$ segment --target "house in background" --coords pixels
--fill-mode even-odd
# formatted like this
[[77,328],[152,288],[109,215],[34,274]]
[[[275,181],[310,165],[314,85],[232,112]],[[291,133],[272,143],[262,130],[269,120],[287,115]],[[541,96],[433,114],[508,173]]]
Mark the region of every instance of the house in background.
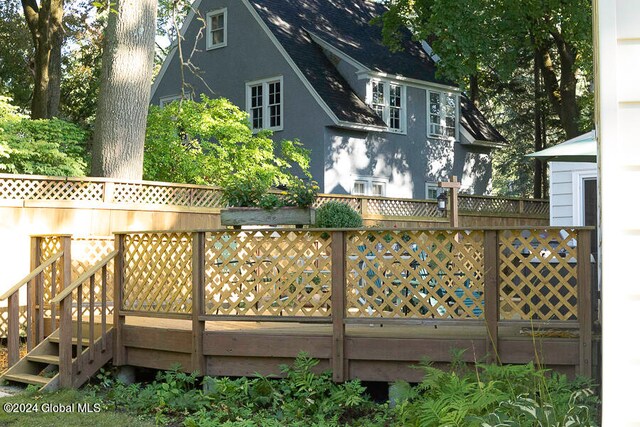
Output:
[[[505,145],[504,139],[462,93],[459,88],[436,76],[436,64],[426,43],[413,42],[408,30],[401,34],[402,51],[392,52],[382,43],[381,28],[371,24],[372,19],[382,14],[386,8],[376,2],[361,0],[196,0],[193,6],[204,22],[191,12],[183,25],[184,47],[188,52],[196,42],[197,51],[190,61],[203,72],[200,77],[185,72],[185,80],[195,99],[201,94],[224,97],[247,111],[252,128],[273,130],[275,140],[299,138],[311,152],[311,173],[325,193],[354,194],[408,198],[436,198],[437,182],[452,174],[461,177],[462,191],[472,194],[487,194],[491,188],[491,152]],[[179,58],[174,48],[165,61],[152,89],[152,103],[160,105],[180,97],[182,84]]]

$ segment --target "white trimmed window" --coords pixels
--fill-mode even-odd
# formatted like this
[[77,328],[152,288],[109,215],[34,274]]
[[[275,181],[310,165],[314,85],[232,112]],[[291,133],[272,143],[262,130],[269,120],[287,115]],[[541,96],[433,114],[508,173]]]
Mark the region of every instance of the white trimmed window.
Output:
[[187,92],[183,99],[183,95],[179,94],[180,95],[173,95],[162,97],[159,100],[159,105],[161,108],[172,102],[182,100],[180,99],[192,100],[193,96],[191,92]]
[[206,15],[206,49],[209,50],[224,47],[227,45],[227,9],[225,8],[209,12]]
[[432,137],[449,139],[458,140],[458,98],[457,94],[444,92],[434,91],[429,90],[427,99],[428,123],[428,135]]
[[281,76],[280,77],[247,83],[246,88],[246,100],[247,110],[252,129],[257,130],[267,129],[277,131],[283,129],[283,98],[282,94],[283,84],[283,80]]
[[438,184],[434,182],[426,182],[425,185],[425,198],[428,199],[436,199],[440,195],[443,190],[442,188],[438,187]]
[[406,131],[406,88],[407,87],[386,81],[372,79],[369,83],[367,89],[367,97],[368,103],[375,112],[380,116],[387,126],[389,131],[403,133]]
[[359,176],[354,179],[351,195],[362,195],[378,197],[384,197],[386,194],[386,182],[378,178]]

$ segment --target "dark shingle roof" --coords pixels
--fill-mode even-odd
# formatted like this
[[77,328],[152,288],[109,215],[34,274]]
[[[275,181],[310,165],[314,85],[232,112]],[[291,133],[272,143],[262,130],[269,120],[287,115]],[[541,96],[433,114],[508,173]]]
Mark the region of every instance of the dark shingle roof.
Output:
[[494,128],[466,96],[460,96],[461,116],[461,125],[477,140],[483,141],[498,142],[504,143],[506,141],[502,135]]
[[[386,10],[381,4],[366,0],[249,0],[256,11],[322,99],[341,121],[365,125],[386,126],[377,114],[358,97],[321,48],[310,37],[310,32],[372,70],[424,81],[451,85],[447,81],[436,77],[436,65],[424,51],[419,43],[412,40],[408,30],[403,31],[400,38],[401,51],[392,52],[383,44],[380,26],[371,24],[372,20],[382,14]],[[491,141],[504,140],[472,105],[463,104],[463,124],[477,139]],[[489,128],[492,132],[484,133]]]

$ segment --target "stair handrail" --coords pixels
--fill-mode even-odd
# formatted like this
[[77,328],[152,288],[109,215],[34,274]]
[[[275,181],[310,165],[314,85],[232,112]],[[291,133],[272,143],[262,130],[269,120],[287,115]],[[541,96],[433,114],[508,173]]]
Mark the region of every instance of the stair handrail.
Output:
[[[120,251],[116,249],[108,254],[66,287],[51,300],[52,307],[60,304],[59,351],[60,362],[59,366],[60,386],[66,388],[70,388],[74,386],[79,376],[83,374],[83,364],[81,356],[83,352],[83,298],[82,285],[89,280],[89,322],[88,345],[89,356],[88,363],[93,363],[95,352],[99,350],[103,352],[107,351],[106,342],[107,326],[106,322],[107,276],[107,267],[109,262],[115,259]],[[101,297],[101,337],[102,349],[97,349],[97,340],[94,333],[95,324],[94,318],[96,307],[95,302],[95,284],[96,274],[102,270]],[[77,291],[76,348],[76,354],[75,363],[73,359],[73,327],[72,308],[74,291]]]
[[63,299],[67,298],[70,294],[89,278],[95,274],[118,254],[118,250],[114,250],[108,254],[101,260],[91,268],[84,273],[80,276],[68,286],[63,289],[56,297],[51,300],[51,304],[57,304],[61,303]]
[[35,278],[48,267],[64,255],[64,251],[60,251],[48,259],[33,270],[22,279],[3,294],[0,297],[0,301],[3,301],[11,296],[22,288],[26,284]]
[[[19,292],[23,286],[29,283],[43,273],[45,269],[52,265],[58,260],[64,256],[64,248],[40,264],[22,279],[0,296],[0,302],[8,299],[7,340],[8,366],[9,368],[19,361],[20,357],[19,353],[20,341],[19,331],[20,327],[19,309],[20,307]],[[27,313],[27,334],[31,334],[31,313]],[[53,268],[53,278],[52,283],[55,282],[55,267]],[[40,308],[40,315],[42,312],[42,308]],[[31,311],[30,306],[27,311]],[[28,339],[32,338],[28,336]]]

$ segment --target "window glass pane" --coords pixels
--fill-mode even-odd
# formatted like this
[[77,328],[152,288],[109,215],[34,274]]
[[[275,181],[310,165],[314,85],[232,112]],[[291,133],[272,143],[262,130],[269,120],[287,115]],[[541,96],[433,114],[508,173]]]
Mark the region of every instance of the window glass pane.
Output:
[[364,195],[365,193],[365,182],[359,181],[355,181],[354,183],[353,190],[353,194],[360,195]]
[[395,107],[401,107],[401,87],[396,85],[390,85],[390,106]]
[[372,195],[380,197],[384,196],[385,183],[373,183],[372,186]]
[[379,104],[383,105],[384,103],[384,84],[381,82],[373,82],[372,84],[373,92],[372,103],[375,104]]
[[224,14],[220,13],[212,16],[210,16],[209,27],[211,42],[212,46],[225,43],[224,36]]
[[392,107],[390,110],[390,120],[389,127],[393,129],[398,129],[398,131],[401,127],[401,122],[400,118],[401,116],[401,112],[399,108]]
[[281,124],[281,86],[280,82],[272,82],[268,84],[268,91],[269,119],[269,127],[279,127]]

